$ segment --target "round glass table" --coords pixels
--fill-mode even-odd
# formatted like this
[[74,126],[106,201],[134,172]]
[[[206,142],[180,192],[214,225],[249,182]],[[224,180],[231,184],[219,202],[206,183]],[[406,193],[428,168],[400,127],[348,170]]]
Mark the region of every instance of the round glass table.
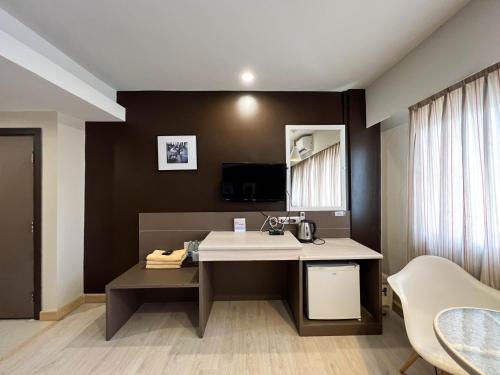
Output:
[[461,307],[442,310],[436,317],[434,321],[434,330],[438,340],[449,355],[462,367],[468,372],[472,374],[491,375],[496,374],[500,374],[500,311],[478,308]]

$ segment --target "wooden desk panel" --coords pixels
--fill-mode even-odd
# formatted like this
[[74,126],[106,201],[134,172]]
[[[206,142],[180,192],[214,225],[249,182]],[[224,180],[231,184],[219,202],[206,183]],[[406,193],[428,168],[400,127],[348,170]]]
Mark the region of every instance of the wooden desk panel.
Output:
[[[138,261],[145,260],[146,255],[156,248],[165,249],[174,249],[182,247],[183,242],[191,240],[202,240],[212,231],[233,231],[233,218],[245,218],[247,231],[258,231],[266,219],[261,212],[173,212],[169,213],[139,213],[139,246]],[[316,235],[326,238],[337,238],[350,237],[350,212],[345,210],[345,216],[335,216],[333,212],[328,211],[306,212],[306,218],[315,221],[318,227]],[[286,216],[287,212],[270,211],[265,213],[272,216]],[[286,229],[296,233],[297,225],[287,225]],[[298,216],[298,212],[290,212],[290,216]]]
[[[113,336],[129,319],[143,303],[148,290],[160,291],[161,289],[170,290],[189,290],[199,288],[199,270],[197,266],[183,267],[178,269],[158,270],[148,270],[144,268],[144,262],[140,262],[106,285],[106,340],[110,340]],[[204,326],[198,330],[202,334],[204,330]],[[206,325],[206,320],[201,322]]]
[[199,286],[198,275],[198,267],[196,266],[165,270],[157,269],[145,269],[145,262],[140,262],[110,282],[106,287],[112,289],[129,289],[162,288],[196,288]]
[[204,264],[211,263],[213,271],[213,291],[215,300],[263,300],[286,299],[287,295],[287,261],[231,261],[229,262],[201,262]]

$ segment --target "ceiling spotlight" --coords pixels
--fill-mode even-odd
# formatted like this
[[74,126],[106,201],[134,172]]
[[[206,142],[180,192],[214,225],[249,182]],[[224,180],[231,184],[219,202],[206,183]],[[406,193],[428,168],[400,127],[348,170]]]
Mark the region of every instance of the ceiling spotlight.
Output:
[[241,76],[242,81],[247,84],[249,84],[253,82],[255,78],[254,74],[248,71],[245,71]]

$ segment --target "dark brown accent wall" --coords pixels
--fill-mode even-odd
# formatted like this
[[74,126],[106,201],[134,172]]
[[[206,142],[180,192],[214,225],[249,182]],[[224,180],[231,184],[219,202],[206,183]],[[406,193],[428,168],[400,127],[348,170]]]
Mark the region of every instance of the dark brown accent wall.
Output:
[[350,90],[345,92],[344,111],[345,122],[349,130],[350,207],[351,211],[351,238],[372,249],[380,252],[381,240],[381,177],[380,141],[380,123],[366,129],[365,90]]
[[[127,109],[127,121],[123,123],[87,123],[86,139],[85,266],[84,273],[85,293],[102,292],[106,283],[137,262],[138,234],[138,212],[250,211],[285,210],[285,203],[246,203],[224,202],[220,195],[221,162],[285,162],[285,124],[345,124],[358,128],[351,139],[359,147],[370,138],[362,137],[364,126],[359,119],[365,117],[364,90],[353,90],[345,93],[325,92],[118,92],[118,102]],[[157,135],[197,135],[198,171],[157,171]],[[239,110],[238,101],[246,95],[252,96],[257,106],[255,114],[247,116]],[[381,154],[369,156],[379,159]],[[351,200],[358,196],[351,193]],[[369,148],[365,153],[377,150]],[[358,162],[356,168],[364,168]]]

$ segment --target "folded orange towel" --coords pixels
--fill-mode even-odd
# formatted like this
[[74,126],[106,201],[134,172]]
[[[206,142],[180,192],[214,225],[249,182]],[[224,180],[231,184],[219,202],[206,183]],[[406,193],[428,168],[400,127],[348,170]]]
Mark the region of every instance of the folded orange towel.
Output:
[[147,260],[146,264],[147,263],[149,265],[181,265],[187,256],[187,253],[185,253],[183,257],[178,261],[165,261]]
[[182,267],[179,265],[156,265],[146,264],[146,269],[178,269]]
[[151,254],[147,255],[146,259],[147,261],[168,262],[178,262],[184,259],[187,253],[185,249],[178,249],[180,250],[175,250],[169,255],[162,255],[164,252],[164,250],[154,250]]

